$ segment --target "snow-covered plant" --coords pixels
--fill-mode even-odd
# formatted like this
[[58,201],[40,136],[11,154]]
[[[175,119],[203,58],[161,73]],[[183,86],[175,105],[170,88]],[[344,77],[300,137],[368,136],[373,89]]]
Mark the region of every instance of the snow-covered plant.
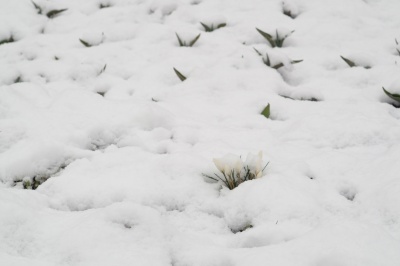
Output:
[[94,33],[87,33],[83,38],[79,38],[79,41],[86,47],[98,46],[99,45],[102,43],[103,43],[105,37],[103,31],[100,35],[100,33],[92,32]]
[[[53,9],[55,10],[51,10],[46,13],[46,16],[51,19],[52,18],[56,17],[56,16],[65,11],[69,9]],[[43,10],[44,9],[33,1],[31,1],[37,11],[37,13],[41,15],[42,14],[44,13]]]
[[261,151],[256,155],[249,153],[245,161],[242,160],[241,157],[233,154],[228,154],[223,157],[219,158],[215,158],[213,161],[218,170],[219,170],[220,174],[214,173],[215,177],[203,175],[217,182],[221,182],[227,187],[231,190],[235,188],[245,181],[252,180],[258,178],[262,176],[264,170],[268,164],[263,165],[262,155],[263,156]]
[[[396,46],[396,50],[397,50],[399,57],[400,55],[400,51]],[[396,45],[399,45],[399,43],[396,38],[395,41]]]
[[183,47],[192,47],[197,41],[200,37],[201,34],[199,34],[193,39],[189,42],[187,42],[181,39],[179,35],[176,33],[177,38],[180,46]]
[[267,118],[271,117],[270,116],[270,104],[269,104],[263,109],[264,110],[260,113]]
[[283,14],[292,18],[293,19],[295,19],[296,18],[298,14],[298,10],[294,3],[291,3],[291,1],[283,1],[282,4],[282,10]]
[[383,88],[382,86],[383,90],[387,96],[394,100],[398,103],[400,103],[400,94],[396,94],[388,92],[384,87]]
[[292,31],[286,34],[283,34],[283,36],[280,36],[278,32],[278,30],[276,30],[275,37],[274,37],[268,33],[265,32],[257,28],[255,29],[270,43],[271,47],[283,47],[283,44],[285,40],[290,34],[294,32],[295,31]]
[[15,41],[12,35],[8,38],[0,40],[0,45],[7,43],[11,43]]
[[182,82],[186,80],[187,78],[180,72],[175,68],[174,69],[173,67],[174,71],[178,77]]
[[107,3],[103,4],[104,3],[100,3],[99,8],[102,9],[111,7],[111,4]]
[[204,28],[206,32],[213,32],[215,30],[226,26],[226,23],[221,23],[217,25],[216,24],[215,28],[213,24],[209,25],[208,25],[204,23],[200,22],[200,23]]
[[[351,67],[356,67],[360,65],[358,65],[353,61],[349,59],[342,56],[339,56],[343,59],[342,60],[346,62],[346,64],[350,66]],[[366,69],[370,69],[372,67],[368,66],[362,66]]]
[[[266,52],[266,56],[264,58],[262,55],[257,49],[253,47],[253,48],[256,52],[256,53],[262,57],[263,63],[269,67],[276,69],[278,69],[284,66],[284,63],[282,62],[280,62],[276,64],[272,65],[268,54]],[[304,60],[291,60],[290,63],[292,64],[296,64],[301,62]]]

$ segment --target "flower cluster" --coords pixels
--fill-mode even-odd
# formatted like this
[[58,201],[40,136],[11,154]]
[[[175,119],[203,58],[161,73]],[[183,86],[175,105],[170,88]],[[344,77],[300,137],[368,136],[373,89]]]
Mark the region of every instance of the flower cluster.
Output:
[[216,181],[222,181],[229,189],[233,189],[242,183],[246,181],[261,177],[263,174],[263,170],[266,168],[267,164],[263,167],[262,153],[261,151],[256,155],[249,153],[245,161],[242,160],[241,157],[233,154],[228,154],[220,158],[216,158],[213,160],[215,165],[222,175],[214,174],[216,178],[209,176],[205,176]]

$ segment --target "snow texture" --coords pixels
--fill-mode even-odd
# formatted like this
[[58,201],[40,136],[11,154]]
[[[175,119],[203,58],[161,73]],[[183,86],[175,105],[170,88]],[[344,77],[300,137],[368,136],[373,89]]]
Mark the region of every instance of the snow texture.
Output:
[[[0,0],[0,266],[128,266],[248,266],[268,265],[289,266],[400,266],[400,110],[397,103],[383,92],[382,87],[395,94],[400,94],[400,2],[396,0],[252,0],[246,1],[204,0]],[[244,183],[232,190],[203,176],[219,172],[212,161],[215,157],[237,162],[260,151],[263,155],[262,165],[269,162],[261,177]],[[275,32],[290,33],[281,48],[272,48],[256,27],[274,36]],[[283,67],[276,69],[266,66],[254,49],[270,57],[272,65],[282,63]],[[176,34],[188,43],[201,34],[193,47],[180,47]],[[207,33],[201,23],[215,26],[227,24]],[[269,103],[271,112],[269,119],[260,114]],[[174,74],[174,67],[187,78],[183,82]],[[356,66],[350,67],[340,56],[353,61]],[[304,60],[295,65],[291,60]]]

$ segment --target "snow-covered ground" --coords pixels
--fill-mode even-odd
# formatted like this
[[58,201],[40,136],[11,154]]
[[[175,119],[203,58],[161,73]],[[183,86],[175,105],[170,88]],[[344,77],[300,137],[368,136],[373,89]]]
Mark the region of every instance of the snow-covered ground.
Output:
[[[0,84],[0,265],[5,266],[125,266],[262,266],[267,265],[290,266],[400,266],[400,111],[382,89],[400,94],[400,2],[396,0],[177,0],[44,0],[0,0]],[[262,177],[243,183],[233,191],[203,176],[219,172],[212,160],[230,154],[245,157],[263,151],[263,163],[269,163]],[[256,29],[272,34],[288,35],[281,48],[273,47]],[[176,34],[187,44],[201,33],[193,47],[180,47]],[[272,65],[284,63],[278,70],[264,65],[267,53]],[[210,26],[227,25],[207,33],[201,23]],[[271,115],[267,118],[260,114],[269,103]],[[182,83],[174,71],[174,67],[187,78]],[[358,66],[350,67],[340,56],[352,60]],[[292,65],[291,60],[304,60]]]

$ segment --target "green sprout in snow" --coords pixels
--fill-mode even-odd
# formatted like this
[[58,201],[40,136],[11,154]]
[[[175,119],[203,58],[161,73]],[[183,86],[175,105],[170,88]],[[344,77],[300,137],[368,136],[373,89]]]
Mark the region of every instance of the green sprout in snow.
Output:
[[283,44],[285,40],[290,34],[294,32],[295,31],[291,31],[290,33],[283,36],[280,36],[278,32],[278,30],[276,30],[275,37],[274,37],[268,33],[265,32],[257,28],[255,29],[270,43],[271,47],[283,47]]
[[199,34],[193,39],[189,42],[187,42],[181,39],[180,37],[176,32],[176,34],[180,47],[191,47],[197,42],[200,37],[201,34]]
[[213,24],[209,25],[208,25],[204,23],[200,22],[200,23],[204,28],[206,32],[213,32],[215,30],[226,26],[226,23],[221,23],[217,25],[216,26],[215,28]]
[[186,80],[187,78],[180,72],[175,68],[174,69],[173,67],[174,71],[178,77],[182,82]]
[[[266,57],[264,58],[261,53],[256,49],[253,47],[257,54],[261,56],[264,63],[266,65],[269,67],[276,69],[278,69],[284,66],[285,65],[281,62],[274,65],[272,65],[269,57],[267,53],[266,52]],[[290,63],[292,64],[296,64],[301,62],[304,60],[291,60]]]

